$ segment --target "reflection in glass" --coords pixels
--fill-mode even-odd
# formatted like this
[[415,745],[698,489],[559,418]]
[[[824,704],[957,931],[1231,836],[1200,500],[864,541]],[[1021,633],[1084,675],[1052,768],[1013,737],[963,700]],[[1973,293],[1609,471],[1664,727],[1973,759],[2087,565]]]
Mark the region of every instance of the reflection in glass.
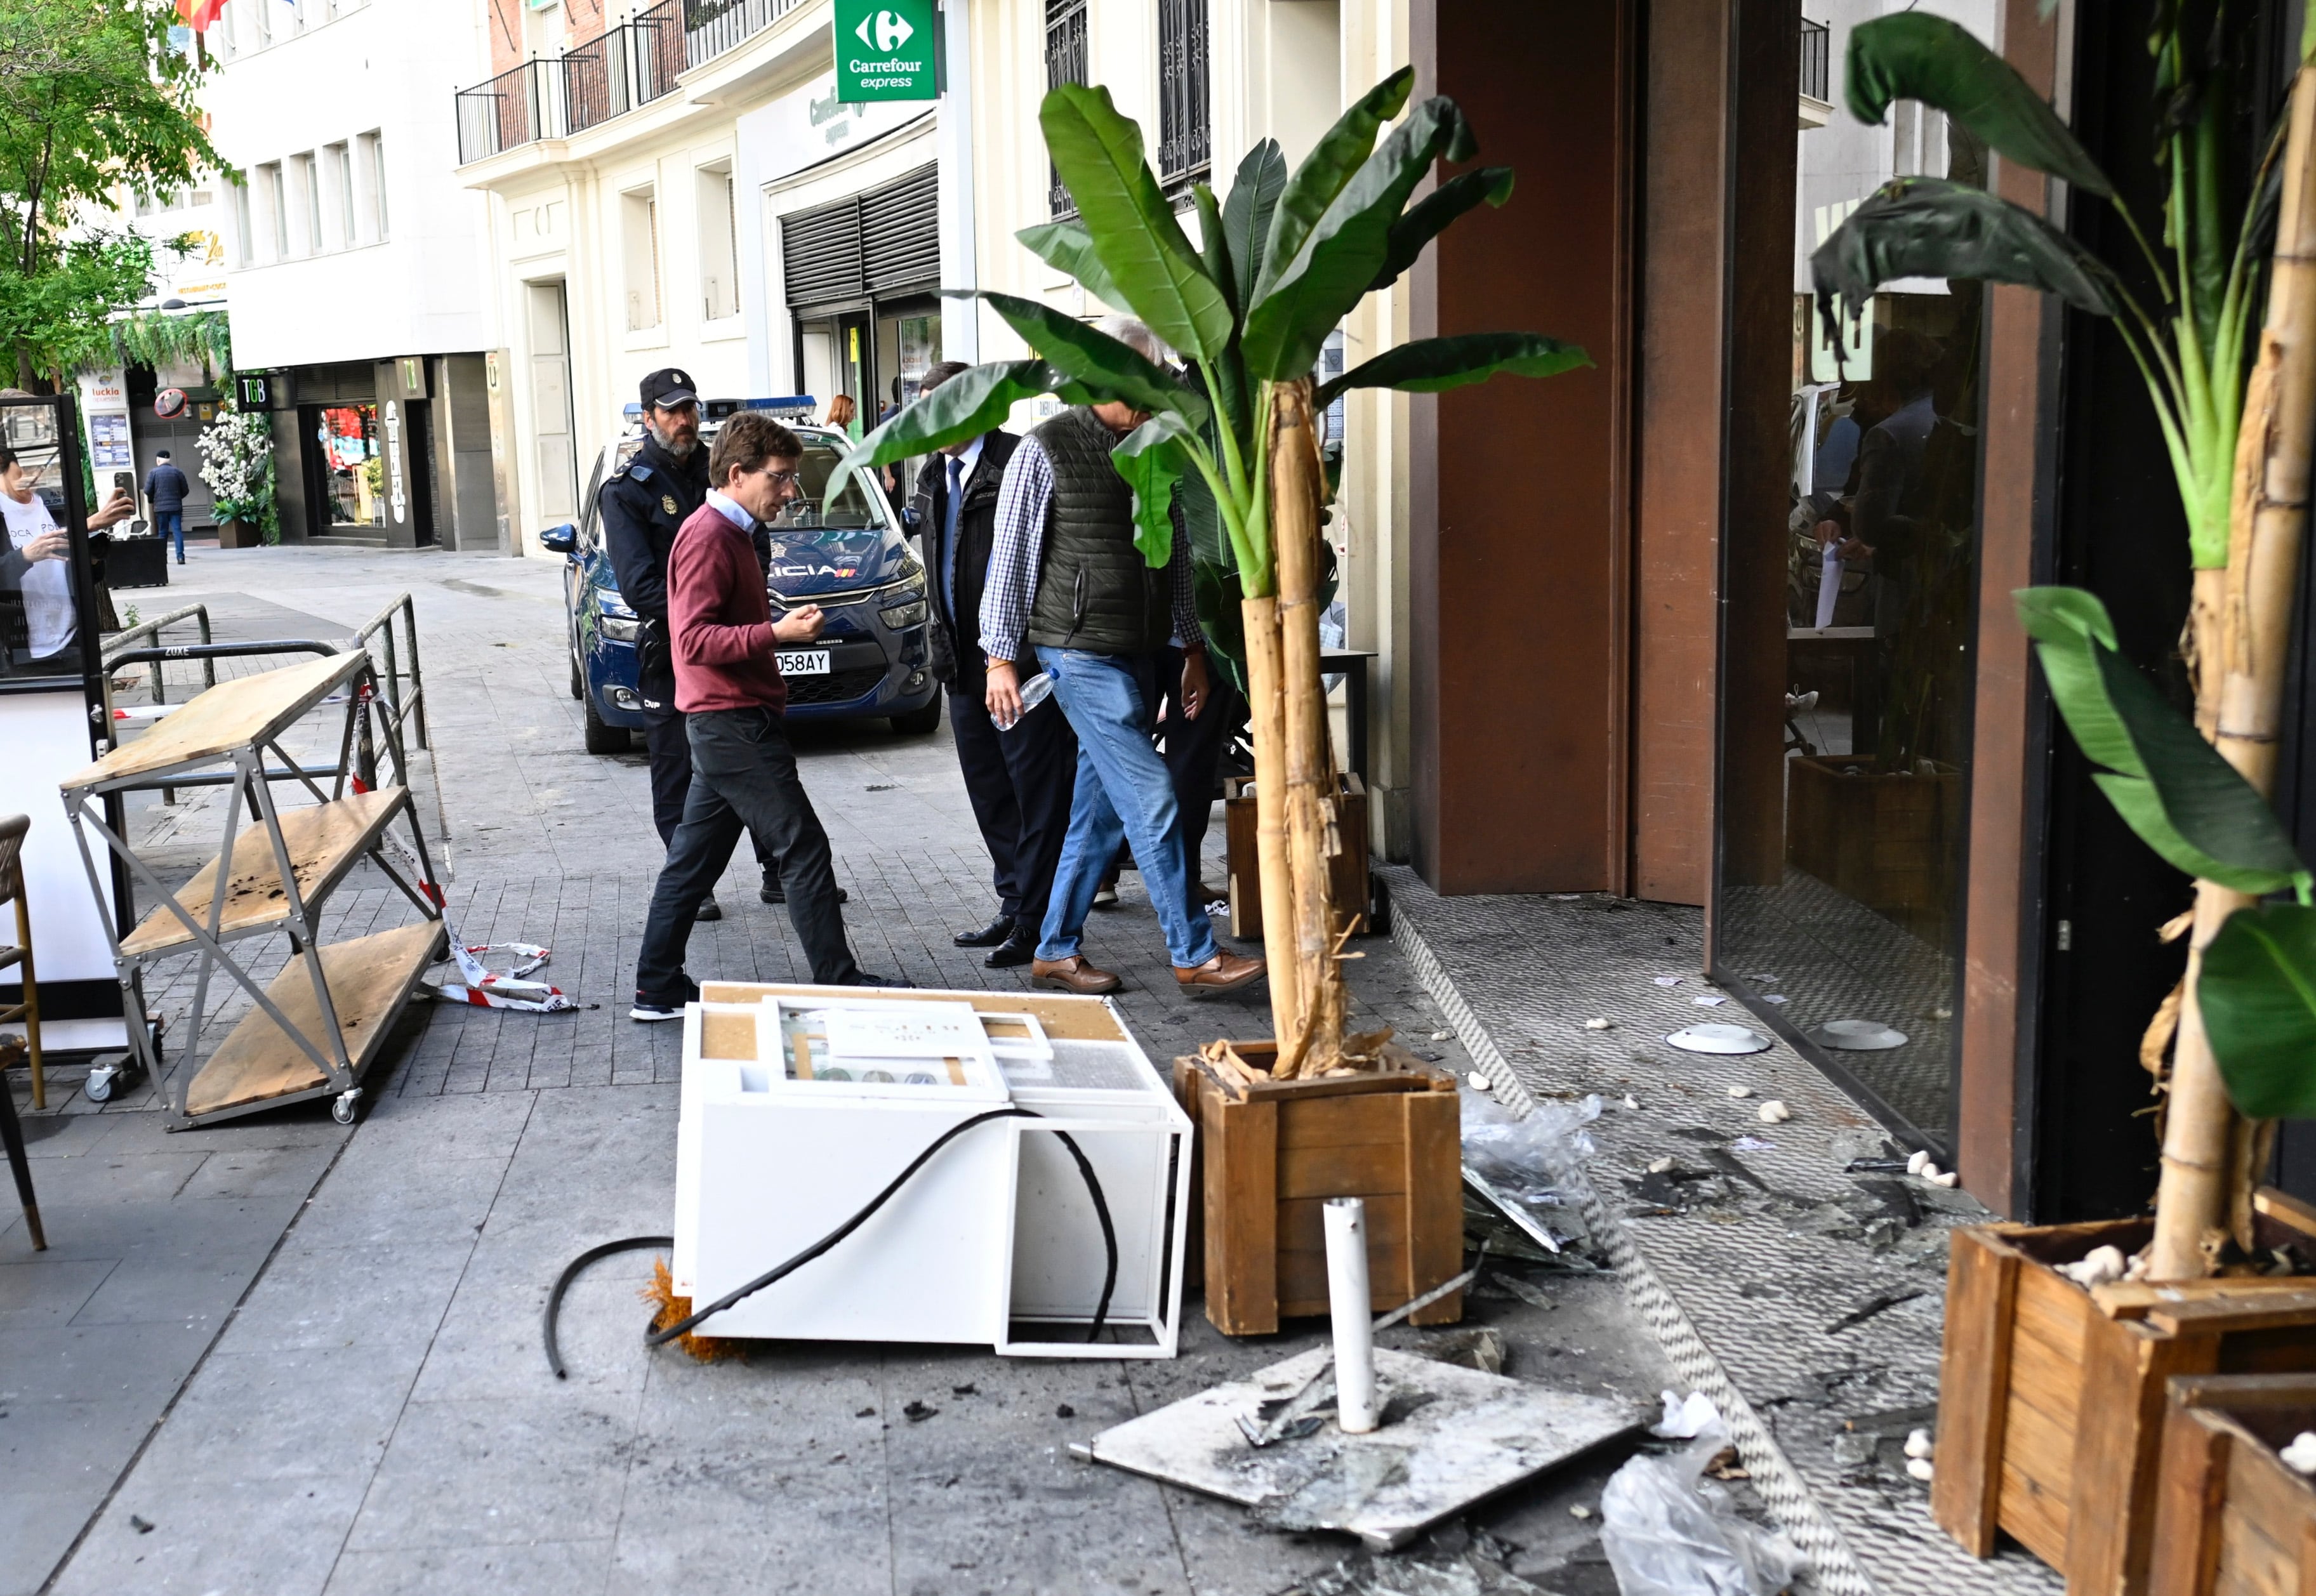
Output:
[[[1889,126],[1867,128],[1843,114],[1803,133],[1794,312],[1793,467],[1787,523],[1782,784],[1779,816],[1724,812],[1723,826],[1741,837],[1783,837],[1781,869],[1723,868],[1715,946],[1720,973],[1806,1036],[1907,1124],[1942,1141],[1950,1128],[1973,660],[1981,299],[1976,284],[1910,281],[1877,296],[1865,321],[1830,338],[1807,295],[1807,253],[1884,180],[1915,173],[1984,184],[1984,150],[1941,116],[1902,102]],[[1865,0],[1812,0],[1831,27],[1831,58],[1841,62],[1849,28],[1885,9]],[[1987,37],[1992,8],[1964,3],[1935,6]],[[1731,811],[1745,807],[1743,789],[1732,785]]]
[[75,591],[57,409],[51,402],[0,403],[0,674],[13,676],[80,676],[80,613]]
[[325,492],[332,525],[379,526],[385,525],[384,462],[379,450],[377,406],[371,403],[319,406],[316,433],[325,471]]

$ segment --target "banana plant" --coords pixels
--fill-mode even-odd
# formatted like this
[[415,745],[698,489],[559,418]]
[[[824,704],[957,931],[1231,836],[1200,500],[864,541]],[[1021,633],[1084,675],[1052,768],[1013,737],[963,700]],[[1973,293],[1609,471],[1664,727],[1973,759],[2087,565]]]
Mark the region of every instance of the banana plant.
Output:
[[2274,183],[2282,125],[2246,198],[2230,192],[2228,141],[2234,88],[2226,64],[2203,42],[2224,30],[2228,0],[2160,4],[2150,46],[2157,63],[2158,157],[2169,176],[2169,198],[2154,236],[2052,107],[2008,64],[1955,21],[1913,10],[1863,23],[1851,32],[1845,58],[1847,106],[1860,121],[1879,125],[1892,103],[1904,98],[1937,108],[2011,163],[2062,179],[2077,192],[2107,202],[2156,285],[2157,300],[2144,301],[2109,263],[2030,210],[1966,183],[1929,177],[1897,177],[1859,205],[1812,255],[1820,319],[1837,349],[1841,321],[1860,316],[1883,283],[1913,276],[2020,284],[2053,292],[2075,308],[2111,320],[2141,375],[2158,417],[2188,525],[2190,564],[2200,572],[2227,564],[2231,475],[2244,398],[2252,322],[2260,300],[2263,230],[2274,223]]
[[1412,198],[1439,161],[1470,161],[1476,144],[1464,112],[1444,96],[1409,105],[1413,73],[1403,68],[1359,98],[1291,172],[1276,141],[1260,142],[1238,165],[1226,196],[1195,186],[1196,244],[1145,160],[1143,133],[1100,86],[1063,85],[1046,95],[1038,116],[1051,159],[1075,207],[1076,218],[1023,228],[1018,240],[1104,304],[1134,313],[1185,362],[1180,371],[1160,364],[1083,321],[1038,301],[994,291],[977,293],[1031,350],[1031,358],[980,364],[953,378],[868,433],[838,467],[832,495],[852,471],[936,450],[999,426],[1021,400],[1051,394],[1072,405],[1119,401],[1149,416],[1111,456],[1133,492],[1136,546],[1154,568],[1172,556],[1176,489],[1193,478],[1200,510],[1218,519],[1228,568],[1199,573],[1213,642],[1231,632],[1219,609],[1234,597],[1256,745],[1264,918],[1282,1074],[1312,1073],[1343,1062],[1339,941],[1332,933],[1326,851],[1347,845],[1333,826],[1335,789],[1316,669],[1321,495],[1313,421],[1338,394],[1362,388],[1437,393],[1507,373],[1540,379],[1591,363],[1581,348],[1534,333],[1497,333],[1422,339],[1389,350],[1321,385],[1312,379],[1324,341],[1367,293],[1391,288],[1443,229],[1478,205],[1501,206],[1514,186],[1509,168],[1465,171]]

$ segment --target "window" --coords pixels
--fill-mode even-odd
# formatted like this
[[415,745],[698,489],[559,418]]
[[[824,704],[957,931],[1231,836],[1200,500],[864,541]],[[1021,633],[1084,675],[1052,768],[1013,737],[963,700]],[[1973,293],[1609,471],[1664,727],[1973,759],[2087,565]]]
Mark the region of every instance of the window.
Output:
[[388,235],[387,184],[381,131],[374,130],[360,135],[355,141],[357,182],[366,179],[368,203],[364,208],[372,228],[368,242],[384,242]]
[[256,239],[254,233],[250,191],[246,185],[236,184],[230,187],[237,266],[246,267],[254,263],[257,257]]
[[281,162],[274,162],[257,166],[260,200],[267,223],[266,240],[270,247],[270,260],[278,261],[288,259],[290,235],[288,183]]
[[1207,0],[1159,0],[1160,174],[1171,189],[1184,186],[1206,174],[1209,165],[1209,129]]
[[255,44],[258,49],[269,48],[273,39],[273,0],[250,0],[249,9],[254,21]]
[[292,156],[290,163],[290,200],[298,254],[310,255],[321,253],[323,212],[316,158],[312,151]]
[[324,175],[328,190],[327,205],[337,230],[336,247],[352,248],[357,241],[353,180],[348,144],[342,142],[325,147],[323,152]]
[[622,211],[628,330],[637,333],[661,325],[661,299],[656,230],[655,191],[646,189],[622,194]]
[[[1064,84],[1085,84],[1088,78],[1087,0],[1047,0],[1046,62],[1048,90]],[[1075,209],[1056,172],[1049,166],[1049,202],[1052,214],[1057,217],[1072,214]]]
[[739,313],[736,247],[736,201],[735,181],[727,165],[699,169],[696,202],[699,223],[699,259],[703,318],[711,321],[728,319]]

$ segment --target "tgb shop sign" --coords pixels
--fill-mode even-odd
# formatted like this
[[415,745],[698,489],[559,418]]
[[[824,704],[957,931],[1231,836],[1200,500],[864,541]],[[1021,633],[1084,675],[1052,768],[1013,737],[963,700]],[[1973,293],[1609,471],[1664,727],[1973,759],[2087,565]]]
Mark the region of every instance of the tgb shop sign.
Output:
[[390,526],[405,530],[409,522],[409,503],[406,486],[405,440],[403,434],[404,412],[399,400],[387,399],[381,407],[380,423],[383,434],[387,509]]
[[833,28],[837,96],[842,103],[855,104],[883,101],[929,101],[939,99],[936,0],[834,0]]

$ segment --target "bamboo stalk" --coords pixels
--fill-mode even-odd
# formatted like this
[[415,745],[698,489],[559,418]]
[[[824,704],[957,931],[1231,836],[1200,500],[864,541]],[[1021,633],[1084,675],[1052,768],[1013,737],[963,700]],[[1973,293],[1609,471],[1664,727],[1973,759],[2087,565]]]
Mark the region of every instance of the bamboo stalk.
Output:
[[1243,600],[1242,620],[1256,773],[1255,791],[1258,866],[1262,907],[1262,928],[1275,1036],[1283,1048],[1300,1032],[1302,1010],[1292,921],[1294,896],[1287,834],[1286,763],[1280,635],[1275,595]]
[[1341,966],[1334,957],[1330,838],[1334,837],[1335,778],[1320,669],[1320,513],[1323,485],[1311,406],[1312,385],[1307,379],[1278,386],[1275,402],[1271,458],[1272,527],[1278,572],[1286,768],[1286,818],[1294,895],[1292,929],[1302,1024],[1293,1036],[1281,1035],[1278,1073],[1287,1078],[1324,1073],[1341,1063],[1345,995]]
[[[2222,754],[2265,796],[2272,791],[2283,707],[2284,680],[2308,512],[2312,428],[2316,428],[2316,67],[2303,65],[2293,91],[2267,311],[2240,436],[2229,557],[2213,623],[2196,641],[2199,709],[2207,696],[2217,703],[2212,738]],[[2255,1154],[2267,1138],[2238,1120],[2211,1053],[2196,996],[2204,950],[2231,914],[2254,901],[2205,879],[2199,883],[2177,1045],[2149,1275],[2156,1280],[2196,1278],[2209,1272],[2208,1239],[2229,1230],[2248,1243],[2249,1184],[2258,1176]],[[2198,570],[2196,621],[2203,627],[2207,573]]]

